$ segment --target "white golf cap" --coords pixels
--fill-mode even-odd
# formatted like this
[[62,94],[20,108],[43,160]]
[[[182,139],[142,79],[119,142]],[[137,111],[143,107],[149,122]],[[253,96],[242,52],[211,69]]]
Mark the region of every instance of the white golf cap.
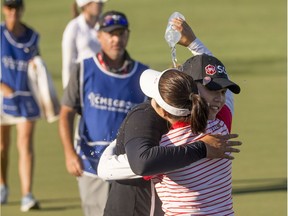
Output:
[[91,2],[102,3],[106,2],[108,0],[76,0],[78,7],[82,7]]
[[[141,74],[140,79],[140,85],[141,89],[145,95],[149,97],[154,99],[160,107],[161,107],[166,111],[171,114],[177,116],[186,116],[190,114],[192,112],[188,109],[183,109],[174,107],[165,102],[161,96],[159,90],[159,81],[161,77],[163,74],[172,69],[168,69],[162,72],[150,69],[147,69]],[[173,68],[173,70],[178,70],[174,68]],[[179,73],[183,73],[180,70]]]

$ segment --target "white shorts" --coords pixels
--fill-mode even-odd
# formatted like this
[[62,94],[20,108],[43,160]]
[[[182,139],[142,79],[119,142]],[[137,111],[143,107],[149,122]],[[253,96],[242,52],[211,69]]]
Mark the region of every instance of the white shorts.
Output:
[[23,117],[16,117],[9,115],[5,115],[1,114],[0,117],[1,125],[13,125],[23,122],[25,122],[27,119]]
[[21,123],[27,121],[34,121],[40,118],[40,116],[39,116],[32,118],[28,118],[20,116],[18,117],[4,113],[3,108],[3,95],[1,91],[0,93],[0,125],[15,125],[19,123]]
[[0,125],[15,125],[19,123],[21,123],[27,121],[34,121],[38,119],[40,118],[38,117],[32,119],[28,119],[24,117],[16,117],[11,115],[7,115],[2,113],[0,115]]

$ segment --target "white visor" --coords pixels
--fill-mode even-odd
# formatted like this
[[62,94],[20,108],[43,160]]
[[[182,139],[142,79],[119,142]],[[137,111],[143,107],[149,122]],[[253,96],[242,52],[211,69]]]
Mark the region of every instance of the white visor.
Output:
[[[140,79],[140,85],[141,89],[145,95],[151,98],[155,99],[155,100],[159,106],[169,113],[176,116],[186,116],[190,114],[192,112],[188,109],[183,109],[174,107],[166,103],[161,96],[159,90],[159,81],[162,75],[166,72],[172,69],[168,69],[162,72],[150,69],[147,69],[141,74]],[[177,70],[175,69],[173,68],[173,70]]]
[[80,8],[91,2],[102,3],[106,2],[108,0],[76,0],[78,7],[80,7]]

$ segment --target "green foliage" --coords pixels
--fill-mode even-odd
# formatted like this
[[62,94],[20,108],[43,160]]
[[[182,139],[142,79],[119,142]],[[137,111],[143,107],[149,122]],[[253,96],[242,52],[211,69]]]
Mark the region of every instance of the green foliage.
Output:
[[[170,0],[160,1],[111,0],[105,6],[104,10],[119,10],[126,13],[130,22],[130,28],[131,32],[128,50],[132,57],[149,65],[155,69],[162,70],[172,65],[169,48],[164,39],[164,33],[168,18],[172,12],[177,11],[182,13],[197,35],[226,66],[231,78],[241,86],[242,92],[235,96],[235,117],[233,123],[233,132],[240,135],[239,140],[244,141],[240,153],[233,162],[233,196],[236,215],[287,215],[286,183],[287,175],[287,100],[286,29],[286,2],[279,0],[274,1],[246,0],[239,1],[221,0],[194,1],[188,0],[174,1]],[[59,139],[57,122],[49,124],[42,120],[37,124],[35,140],[36,164],[34,187],[35,195],[40,199],[43,211],[27,213],[26,215],[73,216],[82,215],[76,180],[66,172],[63,150]],[[72,0],[52,0],[46,1],[26,0],[26,12],[23,20],[37,30],[41,36],[41,52],[52,75],[60,97],[62,96],[61,77],[61,40],[63,31],[67,23],[72,17]],[[14,132],[9,172],[10,188],[10,204],[1,208],[2,216],[19,215],[20,191],[17,169],[17,155]],[[189,51],[181,47],[177,47],[178,62],[183,63],[190,55]]]

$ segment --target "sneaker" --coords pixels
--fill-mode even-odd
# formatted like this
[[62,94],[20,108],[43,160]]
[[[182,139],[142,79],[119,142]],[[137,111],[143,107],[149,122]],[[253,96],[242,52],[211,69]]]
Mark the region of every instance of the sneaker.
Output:
[[33,209],[39,209],[40,207],[38,202],[33,196],[30,192],[29,194],[23,197],[22,196],[21,205],[21,210],[22,212],[26,212]]
[[0,186],[1,196],[1,204],[6,204],[8,199],[8,187],[4,185],[2,185]]

